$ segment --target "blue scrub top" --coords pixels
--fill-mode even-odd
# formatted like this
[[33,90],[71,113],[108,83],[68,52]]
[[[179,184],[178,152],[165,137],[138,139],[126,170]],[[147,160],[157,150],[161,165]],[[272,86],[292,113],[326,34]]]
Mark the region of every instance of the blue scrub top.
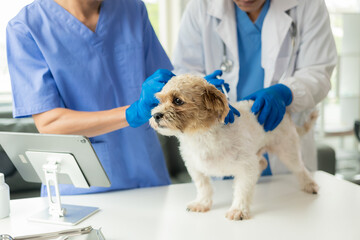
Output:
[[237,26],[239,57],[240,68],[239,73],[239,79],[237,87],[237,99],[238,101],[252,93],[263,88],[264,84],[264,70],[261,65],[261,32],[264,19],[268,11],[270,4],[270,0],[266,0],[258,17],[254,24],[250,19],[246,12],[242,11],[235,3]]
[[[172,65],[157,38],[149,21],[146,9],[143,3],[138,0],[105,0],[101,5],[99,20],[94,33],[63,8],[52,0],[37,0],[22,9],[20,13],[9,22],[7,29],[7,40],[8,62],[13,91],[14,117],[24,117],[61,107],[79,111],[101,111],[131,104],[139,98],[143,81],[159,68],[172,69]],[[60,185],[60,194],[76,194],[107,191],[112,190],[165,185],[170,183],[169,177],[160,145],[155,132],[147,124],[137,128],[129,127],[96,137],[90,139],[97,154],[112,184],[110,188],[94,187],[87,189],[75,188],[71,185]]]
[[[239,57],[240,66],[239,75],[239,79],[237,87],[237,100],[239,101],[243,98],[263,88],[264,84],[264,70],[261,65],[261,33],[263,22],[270,6],[270,0],[266,0],[258,17],[254,24],[250,19],[246,12],[242,11],[235,3],[237,26]],[[272,175],[269,161],[268,154],[264,155],[268,163],[267,168],[262,172],[262,176]]]

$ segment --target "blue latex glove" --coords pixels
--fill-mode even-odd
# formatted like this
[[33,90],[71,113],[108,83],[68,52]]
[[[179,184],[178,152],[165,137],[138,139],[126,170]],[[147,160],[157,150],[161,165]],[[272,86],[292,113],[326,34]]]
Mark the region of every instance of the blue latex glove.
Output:
[[151,117],[151,110],[158,105],[159,101],[155,96],[156,93],[161,91],[163,87],[174,75],[171,71],[164,69],[158,69],[155,73],[148,77],[142,85],[142,88],[139,100],[133,103],[126,111],[126,117],[127,121],[131,127],[137,127],[147,122]]
[[222,86],[223,84],[227,92],[229,92],[230,88],[229,89],[229,84],[227,83],[222,79],[216,78],[219,77],[222,75],[222,71],[220,70],[215,70],[213,73],[208,75],[203,78],[207,80],[207,82],[208,82],[213,85],[219,90],[224,93],[223,90]]
[[[226,92],[229,92],[230,88],[229,89],[229,84],[225,83],[226,82],[222,79],[217,78],[220,77],[222,75],[222,71],[220,70],[215,70],[213,73],[204,77],[207,81],[208,82],[213,85],[224,94],[222,85],[224,85]],[[234,115],[237,115],[239,118],[240,114],[239,111],[233,107],[229,104],[229,108],[230,108],[228,115],[225,117],[224,121],[225,125],[229,123],[233,123],[235,119]]]
[[244,100],[255,100],[251,110],[255,115],[259,113],[258,120],[259,124],[264,125],[264,131],[271,131],[275,129],[282,120],[286,110],[286,106],[290,105],[292,101],[292,93],[290,89],[286,86],[282,84],[276,84],[272,86],[258,91],[244,98]]
[[240,117],[240,112],[231,105],[229,103],[228,105],[230,109],[228,115],[226,116],[224,120],[224,124],[227,125],[228,123],[232,123],[236,120],[235,119],[234,115],[238,115],[236,116]]

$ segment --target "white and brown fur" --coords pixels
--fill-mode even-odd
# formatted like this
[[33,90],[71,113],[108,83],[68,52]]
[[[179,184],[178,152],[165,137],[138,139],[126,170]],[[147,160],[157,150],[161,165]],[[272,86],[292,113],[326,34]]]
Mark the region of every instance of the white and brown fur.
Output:
[[234,176],[234,192],[232,205],[225,216],[231,220],[241,220],[250,218],[250,205],[255,185],[262,171],[268,165],[262,154],[268,152],[274,154],[297,176],[302,190],[309,193],[317,193],[318,187],[305,167],[301,158],[299,134],[305,134],[313,125],[318,115],[314,112],[309,121],[302,127],[296,127],[287,112],[277,128],[269,132],[265,132],[263,128],[258,122],[256,116],[250,111],[253,101],[242,101],[231,104],[242,114],[236,118],[234,123],[225,125],[223,122],[229,110],[227,99],[220,91],[200,77],[191,75],[181,75],[172,78],[156,96],[161,103],[152,110],[151,126],[162,135],[174,135],[180,140],[180,151],[189,172],[197,188],[197,198],[188,204],[187,210],[197,212],[205,212],[211,209],[212,203],[212,188],[210,182],[210,176]]

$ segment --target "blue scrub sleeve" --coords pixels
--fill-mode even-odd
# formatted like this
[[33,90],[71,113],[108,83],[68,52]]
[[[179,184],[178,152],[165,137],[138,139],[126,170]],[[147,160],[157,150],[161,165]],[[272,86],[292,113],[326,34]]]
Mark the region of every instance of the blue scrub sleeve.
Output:
[[173,70],[173,66],[157,37],[155,32],[149,20],[147,10],[143,2],[141,11],[144,29],[144,40],[143,38],[145,49],[145,70],[146,78],[153,74],[157,69],[162,69]]
[[13,113],[14,117],[26,117],[53,109],[58,107],[62,107],[61,99],[57,87],[50,70],[39,48],[29,32],[27,31],[25,26],[20,23],[12,23],[10,22],[7,27],[6,31],[7,35],[7,54],[8,64],[12,87],[13,101]]

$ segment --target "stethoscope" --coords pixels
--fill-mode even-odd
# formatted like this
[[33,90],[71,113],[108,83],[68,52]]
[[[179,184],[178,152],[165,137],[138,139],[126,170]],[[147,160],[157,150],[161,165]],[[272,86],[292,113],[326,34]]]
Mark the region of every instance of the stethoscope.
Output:
[[[297,32],[297,28],[295,23],[296,22],[292,21],[291,26],[289,30],[291,38],[291,42],[292,48],[290,57],[287,68],[286,69],[280,79],[282,79],[286,77],[289,71],[290,65],[293,60],[295,53],[295,48]],[[220,68],[223,72],[228,73],[232,71],[233,67],[233,61],[228,58],[227,55],[226,46],[224,41],[222,41],[223,45],[223,57],[222,61],[220,65]]]
[[220,67],[220,71],[221,69],[223,73],[224,72],[228,73],[232,71],[233,65],[233,61],[228,58],[227,55],[226,46],[224,41],[222,41],[223,45],[223,57]]

